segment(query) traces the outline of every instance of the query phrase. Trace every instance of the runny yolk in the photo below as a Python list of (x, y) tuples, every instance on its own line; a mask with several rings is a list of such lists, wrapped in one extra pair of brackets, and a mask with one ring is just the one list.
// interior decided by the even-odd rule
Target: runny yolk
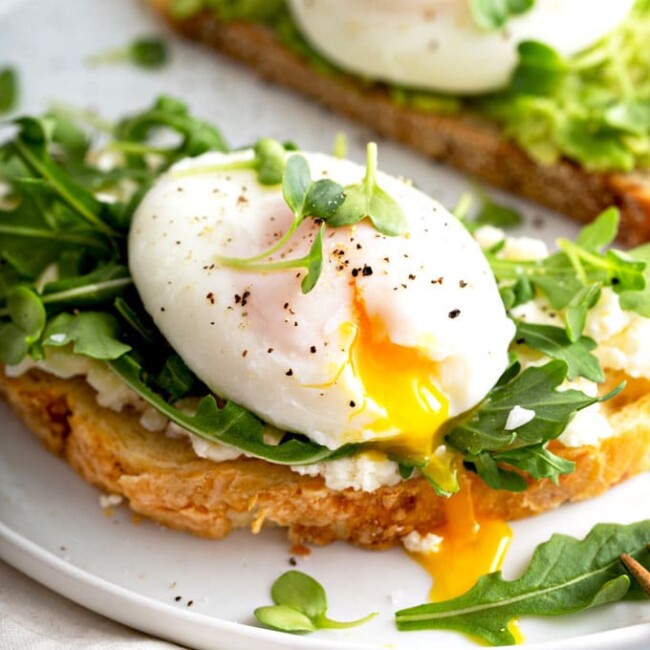
[[(363, 384), (366, 402), (372, 401), (384, 413), (369, 426), (394, 454), (406, 457), (428, 458), (440, 443), (434, 434), (448, 417), (448, 401), (436, 384), (436, 363), (428, 359), (419, 350), (398, 345), (378, 335), (379, 328), (367, 314), (362, 300), (357, 296), (355, 300), (358, 321), (355, 325), (356, 333), (351, 349), (350, 362), (356, 376)], [(380, 434), (399, 431), (388, 436)]]
[(431, 553), (409, 553), (412, 557), (426, 569), (433, 578), (434, 582), (430, 594), (430, 600), (434, 602), (455, 598), (469, 590), (482, 575), (500, 570), (512, 537), (511, 529), (504, 521), (478, 518), (474, 512), (470, 484), (463, 480), (461, 490), (445, 501), (446, 523), (432, 532), (443, 539)]

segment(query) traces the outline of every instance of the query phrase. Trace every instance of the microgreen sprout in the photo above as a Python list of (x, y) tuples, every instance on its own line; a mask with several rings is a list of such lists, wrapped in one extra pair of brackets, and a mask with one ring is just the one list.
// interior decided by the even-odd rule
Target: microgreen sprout
[(377, 613), (372, 613), (360, 619), (348, 622), (335, 621), (327, 617), (327, 598), (324, 588), (316, 580), (301, 572), (293, 570), (285, 573), (276, 580), (272, 587), (271, 593), (274, 605), (257, 608), (254, 613), (259, 622), (268, 627), (281, 631), (293, 633), (306, 633), (321, 629), (345, 629), (362, 625), (375, 617)]
[(476, 25), (480, 28), (487, 31), (499, 29), (503, 27), (510, 19), (516, 16), (527, 12), (533, 8), (536, 0), (470, 0), (469, 4), (472, 17)]
[(253, 149), (254, 153), (253, 157), (218, 164), (195, 167), (173, 172), (176, 178), (190, 177), (224, 171), (247, 169), (256, 170), (258, 182), (263, 185), (275, 185), (282, 183), (285, 167), (287, 153), (284, 146), (279, 142), (270, 138), (263, 138), (256, 143)]
[(11, 111), (16, 106), (18, 95), (18, 77), (14, 68), (7, 67), (0, 69), (0, 114)]
[[(376, 181), (377, 161), (377, 148), (375, 143), (369, 143), (367, 150), (367, 163), (365, 175), (361, 183), (344, 187), (329, 179), (312, 180), (307, 160), (299, 154), (293, 154), (287, 159), (282, 178), (282, 187), (284, 200), (293, 213), (293, 221), (285, 233), (269, 248), (254, 256), (246, 258), (236, 258), (221, 256), (215, 258), (219, 264), (237, 269), (266, 272), (305, 267), (308, 272), (301, 282), (302, 293), (307, 293), (313, 289), (321, 273), (323, 261), (322, 241), (325, 226), (336, 227), (355, 224), (367, 217), (379, 232), (388, 236), (402, 235), (406, 228), (406, 218), (396, 201), (380, 188)], [(308, 254), (302, 258), (283, 260), (268, 259), (283, 249), (306, 218), (313, 218), (322, 222)], [(251, 160), (241, 161), (244, 168), (261, 169), (262, 149), (256, 146), (256, 157)], [(219, 165), (178, 172), (182, 175), (210, 171), (219, 171), (233, 168)]]
[(129, 62), (136, 66), (143, 68), (153, 69), (162, 67), (168, 62), (169, 56), (167, 44), (160, 37), (141, 37), (134, 40), (126, 47), (114, 49), (99, 53), (88, 57), (87, 62), (90, 65), (96, 65)]

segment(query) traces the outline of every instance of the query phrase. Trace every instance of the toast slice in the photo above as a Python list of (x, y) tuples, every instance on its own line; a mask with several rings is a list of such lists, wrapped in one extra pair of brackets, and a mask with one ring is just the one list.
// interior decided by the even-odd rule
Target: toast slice
[[(170, 527), (213, 538), (221, 538), (234, 528), (249, 526), (255, 533), (265, 525), (286, 526), (291, 542), (323, 544), (341, 539), (373, 550), (392, 546), (414, 530), (424, 535), (445, 522), (445, 502), (424, 478), (412, 478), (392, 487), (384, 486), (371, 493), (352, 490), (335, 491), (326, 487), (321, 477), (301, 476), (285, 467), (250, 458), (217, 463), (196, 457), (188, 441), (143, 429), (136, 411), (117, 412), (98, 406), (93, 389), (82, 378), (62, 379), (35, 369), (21, 376), (11, 379), (0, 372), (0, 391), (29, 429), (39, 437), (48, 449), (69, 462), (83, 478), (107, 492), (124, 496), (134, 511)], [(532, 483), (526, 492), (517, 493), (491, 490), (475, 474), (467, 473), (476, 515), (483, 518), (515, 519), (537, 514), (566, 503), (594, 497), (625, 479), (650, 468), (650, 381), (632, 379), (623, 393), (603, 405), (616, 434), (595, 446), (565, 447), (557, 441), (551, 444), (552, 451), (576, 463), (575, 472), (561, 477), (558, 485), (547, 479)], [(621, 374), (608, 377), (612, 385), (621, 381)]]
[(175, 20), (168, 11), (172, 0), (147, 0), (179, 34), (209, 46), (252, 67), (261, 76), (309, 96), (324, 105), (372, 128), (382, 135), (399, 141), (426, 155), (449, 164), (492, 185), (530, 199), (586, 223), (613, 204), (621, 210), (620, 240), (631, 246), (650, 239), (650, 169), (631, 173), (590, 173), (568, 159), (549, 166), (535, 161), (516, 145), (505, 139), (495, 123), (474, 114), (435, 115), (395, 104), (382, 84), (369, 85), (343, 73), (321, 74), (281, 42), (271, 30), (260, 24), (221, 21), (208, 10), (184, 20)]

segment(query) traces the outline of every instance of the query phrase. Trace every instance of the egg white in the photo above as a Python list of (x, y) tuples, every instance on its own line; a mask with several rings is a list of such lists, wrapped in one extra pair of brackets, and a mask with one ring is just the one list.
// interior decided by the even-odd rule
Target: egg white
[[(389, 438), (402, 432), (390, 426), (376, 430), (384, 411), (366, 392), (349, 359), (359, 329), (358, 303), (375, 325), (373, 336), (416, 351), (435, 366), (436, 382), (448, 402), (449, 418), (479, 403), (505, 369), (513, 327), (504, 310), (494, 279), (478, 245), (455, 218), (428, 196), (394, 178), (378, 173), (378, 183), (400, 204), (408, 220), (408, 233), (398, 237), (384, 237), (365, 220), (354, 227), (326, 228), (324, 243), (324, 269), (314, 290), (304, 295), (299, 286), (305, 270), (295, 269), (263, 273), (230, 269), (215, 262), (216, 255), (247, 257), (265, 251), (287, 228), (293, 218), (283, 199), (281, 188), (260, 186), (253, 171), (235, 170), (183, 175), (186, 170), (251, 158), (251, 151), (226, 154), (212, 153), (183, 161), (159, 178), (136, 210), (129, 238), (129, 262), (133, 278), (146, 308), (165, 337), (193, 371), (217, 394), (239, 403), (280, 429), (303, 433), (319, 443), (335, 449), (345, 443)], [(357, 164), (323, 155), (300, 152), (310, 164), (312, 178), (328, 177), (344, 185), (360, 182), (366, 170)], [(308, 252), (318, 226), (310, 219), (306, 220), (280, 255), (285, 258), (298, 258)]]
[(496, 90), (507, 85), (517, 60), (517, 45), (524, 40), (534, 40), (546, 43), (565, 55), (571, 55), (589, 46), (614, 29), (629, 13), (635, 0), (537, 0), (531, 11), (511, 19), (502, 30), (486, 31), (479, 28), (472, 19), (467, 0), (290, 0), (290, 6), (295, 20), (305, 37), (315, 49), (343, 69), (369, 78), (422, 89), (459, 94), (477, 94)]

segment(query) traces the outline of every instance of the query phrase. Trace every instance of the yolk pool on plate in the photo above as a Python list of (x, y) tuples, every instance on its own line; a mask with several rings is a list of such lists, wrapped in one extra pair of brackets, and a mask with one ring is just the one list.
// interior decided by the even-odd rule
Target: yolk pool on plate
[(448, 400), (435, 383), (436, 365), (416, 349), (398, 345), (386, 338), (378, 338), (377, 333), (381, 325), (373, 322), (364, 309), (363, 301), (357, 297), (355, 303), (358, 320), (355, 339), (352, 344), (350, 362), (356, 375), (363, 384), (365, 396), (382, 409), (385, 415), (372, 423), (371, 428), (379, 434), (385, 431), (398, 429), (401, 433), (388, 439), (391, 450), (408, 457), (428, 458), (441, 443), (434, 434), (448, 417)]
[(482, 575), (499, 570), (503, 562), (512, 537), (511, 529), (504, 521), (478, 518), (475, 516), (469, 484), (465, 481), (460, 491), (446, 501), (446, 523), (432, 532), (443, 539), (432, 553), (411, 553), (412, 557), (426, 569), (433, 578), (434, 582), (429, 598), (434, 602), (454, 598), (468, 591)]

